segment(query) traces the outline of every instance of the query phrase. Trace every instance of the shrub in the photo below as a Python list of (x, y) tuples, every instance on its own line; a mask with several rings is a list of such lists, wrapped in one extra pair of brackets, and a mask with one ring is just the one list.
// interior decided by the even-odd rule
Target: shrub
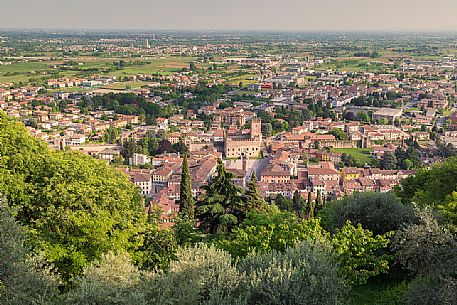
[(354, 225), (361, 224), (364, 229), (368, 229), (377, 235), (400, 229), (404, 225), (414, 222), (414, 212), (412, 206), (407, 206), (401, 203), (400, 199), (396, 197), (393, 193), (382, 193), (369, 192), (365, 193), (360, 193), (349, 196), (340, 201), (331, 201), (323, 208), (319, 214), (321, 218), (323, 227), (330, 231), (335, 231), (336, 228), (340, 228), (345, 225), (347, 220), (351, 221)]
[(189, 304), (215, 304), (224, 299), (232, 299), (234, 291), (242, 280), (242, 276), (238, 270), (233, 266), (231, 257), (227, 252), (202, 244), (193, 247), (187, 248), (182, 248), (177, 251), (177, 260), (170, 263), (169, 270), (160, 274), (152, 279), (145, 288), (148, 292), (147, 299), (153, 304), (177, 304), (182, 305)]
[(343, 304), (346, 292), (344, 281), (338, 274), (338, 266), (328, 245), (308, 242), (302, 242), (282, 253), (274, 251), (263, 255), (251, 255), (241, 262), (239, 268), (246, 273), (246, 289), (249, 289), (248, 304), (277, 305), (286, 304), (290, 305), (297, 304)]
[(63, 297), (62, 303), (68, 304), (95, 305), (137, 304), (138, 305), (145, 304), (145, 299), (143, 291), (138, 289), (142, 274), (137, 268), (132, 265), (130, 256), (126, 253), (121, 253), (117, 254), (110, 252), (102, 256), (100, 260), (85, 268), (83, 274), (76, 279), (75, 284), (75, 288)]

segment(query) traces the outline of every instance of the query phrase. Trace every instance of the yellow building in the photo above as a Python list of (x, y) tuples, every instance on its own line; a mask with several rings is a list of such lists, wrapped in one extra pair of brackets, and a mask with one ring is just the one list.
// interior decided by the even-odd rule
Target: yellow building
[(343, 181), (355, 180), (361, 177), (362, 175), (361, 169), (352, 167), (346, 167), (348, 168), (343, 168), (341, 171), (341, 177)]

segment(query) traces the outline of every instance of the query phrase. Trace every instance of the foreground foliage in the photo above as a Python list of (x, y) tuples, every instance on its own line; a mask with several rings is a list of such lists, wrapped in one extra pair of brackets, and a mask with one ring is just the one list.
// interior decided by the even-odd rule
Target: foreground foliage
[(39, 257), (30, 257), (28, 250), (24, 245), (25, 239), (24, 233), (21, 227), (14, 219), (13, 214), (13, 210), (9, 207), (0, 198), (0, 304), (8, 305), (37, 304), (46, 304), (47, 300), (54, 297), (57, 292), (57, 280), (51, 273)]
[(403, 181), (398, 193), (404, 202), (414, 202), (422, 206), (429, 206), (435, 208), (445, 215), (453, 225), (457, 226), (457, 157), (452, 157), (447, 159), (443, 162), (435, 165), (429, 170), (422, 170), (416, 175), (408, 178)]
[(17, 219), (35, 236), (31, 241), (37, 252), (43, 251), (45, 258), (55, 266), (66, 282), (70, 281), (89, 263), (108, 251), (132, 248), (133, 237), (144, 229), (144, 219), (139, 193), (126, 176), (102, 162), (75, 152), (65, 151), (61, 152), (49, 150), (44, 143), (30, 136), (24, 126), (9, 119), (0, 110), (0, 192), (12, 206), (17, 207)]
[(322, 222), (323, 227), (329, 231), (333, 231), (344, 226), (348, 220), (355, 224), (361, 224), (363, 228), (371, 231), (375, 234), (384, 234), (390, 231), (394, 231), (400, 229), (403, 225), (411, 223), (415, 221), (414, 211), (411, 205), (402, 204), (399, 198), (392, 193), (385, 193), (368, 192), (364, 193), (357, 193), (352, 196), (347, 197), (340, 201), (331, 201), (319, 212)]

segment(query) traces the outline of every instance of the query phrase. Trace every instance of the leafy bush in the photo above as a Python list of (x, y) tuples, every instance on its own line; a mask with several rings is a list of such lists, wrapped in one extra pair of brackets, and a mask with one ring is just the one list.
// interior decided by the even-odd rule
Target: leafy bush
[(142, 273), (137, 270), (131, 263), (130, 256), (126, 253), (117, 254), (110, 252), (102, 256), (100, 260), (85, 268), (83, 274), (76, 279), (75, 284), (75, 288), (62, 297), (61, 303), (72, 305), (97, 305), (136, 304), (138, 305), (145, 304), (144, 292), (137, 288), (142, 278)]
[(322, 221), (322, 226), (326, 229), (333, 232), (336, 228), (340, 228), (344, 226), (348, 220), (355, 225), (362, 224), (363, 228), (371, 231), (375, 234), (384, 234), (390, 231), (399, 230), (403, 225), (414, 222), (414, 212), (412, 206), (403, 205), (400, 200), (392, 193), (385, 193), (367, 192), (365, 193), (360, 193), (349, 196), (340, 201), (331, 201), (323, 208), (319, 214)]
[(419, 224), (411, 225), (396, 233), (394, 241), (394, 245), (398, 252), (398, 261), (408, 270), (416, 276), (409, 286), (405, 296), (408, 304), (454, 304), (457, 299), (457, 237), (446, 225), (440, 224), (434, 216), (430, 207), (417, 211), (419, 220)]
[(154, 277), (148, 282), (144, 288), (147, 292), (147, 299), (150, 300), (150, 304), (215, 304), (224, 299), (232, 299), (234, 290), (242, 280), (242, 276), (238, 270), (233, 266), (231, 257), (227, 252), (201, 244), (194, 247), (186, 248), (182, 248), (176, 253), (177, 261), (171, 261), (168, 272), (161, 272), (158, 276)]
[(263, 255), (250, 255), (240, 263), (239, 269), (246, 273), (246, 287), (249, 291), (247, 304), (278, 305), (285, 304), (289, 305), (298, 304), (344, 304), (346, 288), (343, 278), (338, 275), (338, 265), (328, 245), (309, 242), (304, 242), (289, 248), (283, 253), (274, 251)]
[(386, 253), (378, 253), (390, 244), (389, 233), (382, 235), (373, 236), (373, 233), (368, 230), (363, 229), (359, 223), (355, 228), (348, 220), (346, 224), (342, 229), (337, 229), (336, 233), (332, 235), (331, 243), (341, 268), (341, 272), (346, 276), (351, 284), (360, 284), (364, 283), (371, 277), (386, 273), (389, 269), (389, 263), (392, 259), (392, 256)]
[(298, 218), (292, 214), (287, 212), (270, 214), (259, 214), (253, 213), (249, 214), (247, 219), (244, 220), (238, 228), (234, 229), (231, 235), (225, 239), (216, 241), (217, 246), (228, 251), (233, 257), (244, 257), (253, 252), (260, 253), (269, 252), (273, 250), (280, 251), (284, 251), (288, 247), (293, 247), (297, 242), (309, 239), (313, 239), (324, 238), (326, 233), (320, 225), (318, 220), (311, 220), (305, 221)]
[(457, 265), (457, 240), (455, 235), (446, 226), (440, 225), (434, 217), (430, 208), (417, 212), (421, 223), (411, 225), (396, 233), (394, 240), (394, 246), (398, 253), (398, 261), (406, 268), (415, 274), (423, 275), (438, 274), (444, 274), (450, 271), (454, 272)]
[(425, 305), (437, 305), (435, 304), (451, 305), (456, 304), (457, 296), (457, 280), (454, 278), (446, 276), (440, 276), (436, 277), (418, 277), (411, 283), (405, 295), (407, 305), (414, 305), (418, 304)]

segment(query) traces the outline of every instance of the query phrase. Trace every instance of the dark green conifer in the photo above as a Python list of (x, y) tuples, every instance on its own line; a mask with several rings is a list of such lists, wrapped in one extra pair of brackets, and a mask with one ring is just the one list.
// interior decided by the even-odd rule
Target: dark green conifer
[(185, 155), (182, 165), (182, 169), (180, 189), (180, 200), (179, 205), (180, 213), (182, 217), (186, 217), (190, 219), (194, 219), (194, 203), (192, 193), (192, 189), (190, 172), (189, 168), (187, 155)]
[(255, 172), (256, 171), (253, 171), (250, 182), (248, 183), (246, 192), (245, 193), (245, 211), (248, 212), (254, 211), (255, 212), (261, 212), (263, 209), (264, 211), (265, 203), (259, 192), (257, 182), (257, 178)]

